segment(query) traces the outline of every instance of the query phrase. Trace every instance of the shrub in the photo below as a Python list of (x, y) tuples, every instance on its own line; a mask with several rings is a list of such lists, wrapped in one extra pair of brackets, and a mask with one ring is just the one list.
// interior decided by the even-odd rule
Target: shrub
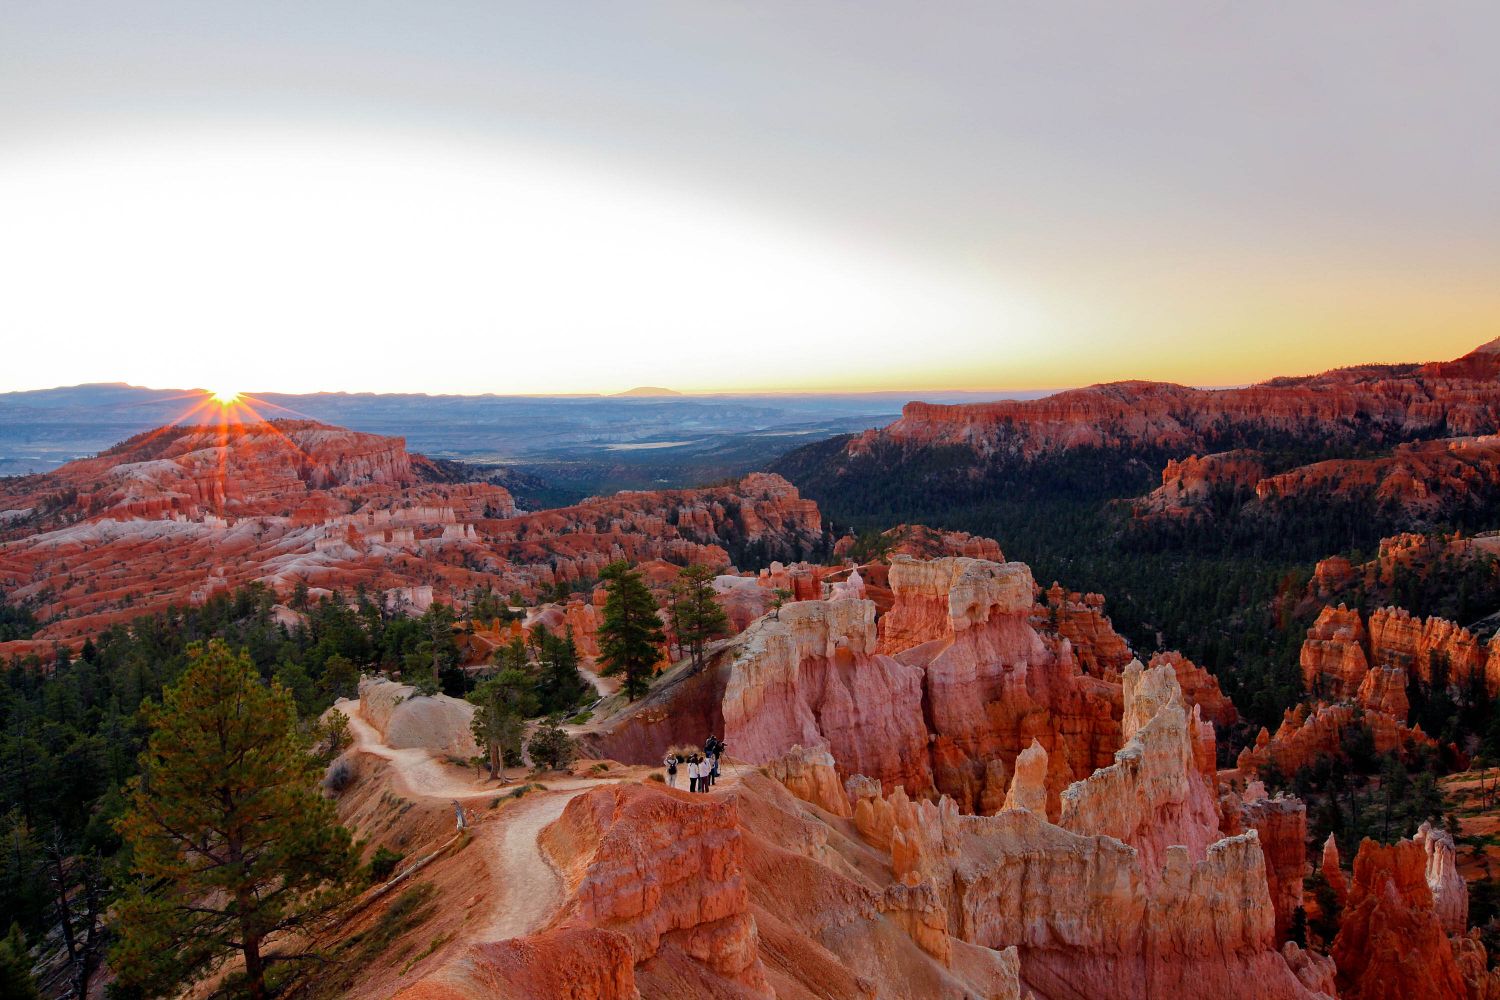
[(369, 868), (372, 882), (385, 882), (389, 880), (397, 867), (404, 858), (404, 854), (392, 851), (382, 845), (373, 854), (369, 863)]
[(570, 764), (576, 755), (576, 747), (574, 741), (558, 724), (555, 718), (551, 718), (539, 725), (527, 747), (532, 759), (539, 764), (544, 764), (551, 769), (563, 768)]
[(323, 782), (324, 788), (336, 795), (340, 794), (352, 784), (356, 775), (353, 764), (347, 759), (335, 761), (328, 769)]

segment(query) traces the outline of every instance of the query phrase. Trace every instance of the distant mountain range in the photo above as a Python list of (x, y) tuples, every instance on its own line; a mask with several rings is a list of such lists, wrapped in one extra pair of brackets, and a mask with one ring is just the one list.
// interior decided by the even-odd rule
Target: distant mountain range
[[(483, 464), (507, 464), (540, 473), (577, 495), (626, 488), (681, 486), (736, 475), (761, 466), (793, 446), (888, 423), (912, 396), (902, 393), (681, 396), (664, 389), (643, 387), (624, 395), (551, 397), (349, 393), (255, 394), (251, 402), (265, 418), (312, 419), (370, 433), (404, 437), (412, 449), (433, 457)], [(205, 390), (149, 389), (116, 382), (0, 394), (0, 476), (42, 472), (100, 451), (144, 431), (177, 420), (207, 394)], [(937, 393), (926, 396), (935, 401), (962, 402), (997, 398), (999, 394)]]

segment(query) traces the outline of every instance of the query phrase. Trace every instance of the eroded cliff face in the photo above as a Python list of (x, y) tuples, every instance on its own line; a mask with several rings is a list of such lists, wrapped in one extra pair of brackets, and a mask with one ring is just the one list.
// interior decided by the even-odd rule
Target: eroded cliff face
[[(1408, 677), (1413, 676), (1427, 686), (1441, 682), (1457, 690), (1472, 682), (1482, 683), (1489, 697), (1500, 692), (1500, 643), (1482, 641), (1467, 629), (1440, 617), (1421, 618), (1393, 606), (1372, 611), (1367, 624), (1359, 612), (1341, 605), (1325, 607), (1308, 633), (1301, 652), (1303, 679), (1308, 692), (1329, 699), (1355, 699), (1368, 708), (1386, 712), (1405, 722), (1407, 706), (1404, 688)], [(1386, 676), (1371, 678), (1371, 674), (1385, 670)]]
[(1263, 729), (1254, 744), (1241, 752), (1238, 763), (1241, 769), (1255, 769), (1273, 761), (1288, 774), (1324, 754), (1336, 752), (1345, 729), (1355, 723), (1368, 726), (1381, 753), (1416, 746), (1435, 748), (1438, 744), (1418, 727), (1408, 728), (1408, 679), (1414, 675), (1422, 684), (1445, 683), (1456, 690), (1473, 681), (1490, 685), (1491, 675), (1500, 680), (1500, 647), (1483, 645), (1469, 632), (1441, 618), (1417, 619), (1401, 609), (1385, 608), (1371, 614), (1367, 625), (1361, 614), (1342, 605), (1325, 607), (1311, 628), (1301, 650), (1300, 661), (1304, 683), (1314, 701), (1289, 709), (1275, 735)]
[(1078, 447), (1166, 448), (1186, 453), (1212, 451), (1270, 432), (1330, 440), (1404, 440), (1416, 437), (1487, 434), (1500, 429), (1500, 394), (1494, 377), (1500, 373), (1500, 358), (1482, 349), (1453, 362), (1414, 366), (1357, 366), (1303, 378), (1282, 378), (1241, 389), (1203, 390), (1165, 383), (1130, 381), (1096, 385), (1035, 400), (948, 405), (914, 402), (903, 408), (902, 417), (889, 427), (852, 438), (847, 451), (858, 455), (886, 440), (901, 446), (961, 445), (982, 453), (1010, 453), (1028, 456)]
[(933, 786), (923, 718), (923, 677), (920, 669), (877, 652), (874, 604), (861, 600), (799, 602), (783, 607), (778, 616), (763, 619), (743, 635), (731, 663), (722, 705), (725, 738), (735, 757), (758, 763), (769, 762), (793, 746), (827, 747), (842, 769), (880, 776), (882, 780), (922, 790)]
[[(1146, 670), (1136, 662), (1126, 672), (1122, 731), (1129, 736), (1117, 762), (1065, 791), (1062, 825), (1047, 822), (1044, 801), (1045, 752), (1038, 742), (1017, 763), (1010, 800), (995, 816), (964, 815), (953, 798), (913, 799), (901, 787), (886, 793), (878, 781), (855, 775), (846, 782), (855, 830), (865, 842), (889, 856), (890, 898), (921, 900), (916, 935), (930, 953), (942, 955), (959, 943), (1018, 949), (1021, 985), (1042, 997), (1315, 997), (1333, 977), (1329, 961), (1291, 946), (1276, 950), (1277, 916), (1256, 824), (1236, 836), (1221, 837), (1211, 785), (1196, 763), (1194, 728), (1169, 664)], [(808, 790), (814, 784), (800, 779), (794, 786)]]
[(1123, 687), (1125, 744), (1114, 756), (1114, 763), (1069, 786), (1063, 793), (1059, 826), (1070, 830), (1110, 836), (1137, 849), (1147, 879), (1159, 873), (1169, 850), (1181, 845), (1192, 860), (1202, 860), (1209, 845), (1219, 839), (1219, 817), (1212, 774), (1200, 770), (1196, 750), (1201, 741), (1213, 747), (1213, 736), (1196, 709), (1189, 715), (1170, 664), (1161, 664), (1147, 671), (1135, 660), (1125, 670)]
[[(1268, 889), (1275, 912), (1277, 940), (1286, 940), (1297, 909), (1304, 904), (1304, 875), (1307, 869), (1307, 809), (1305, 803), (1295, 797), (1279, 794), (1273, 798), (1267, 796), (1264, 785), (1254, 780), (1242, 793), (1230, 792), (1220, 798), (1221, 828), (1225, 834), (1234, 835), (1253, 829), (1257, 835), (1265, 862)], [(1333, 870), (1338, 870), (1337, 845), (1333, 844)]]
[(937, 791), (954, 796), (965, 811), (995, 811), (1003, 801), (1017, 754), (1037, 740), (1048, 755), (1048, 790), (1054, 815), (1062, 787), (1108, 763), (1119, 740), (1119, 685), (1081, 675), (1066, 643), (1047, 644), (1028, 623), (1035, 588), (1026, 566), (955, 557), (925, 561), (897, 557), (888, 570), (894, 604), (876, 626), (876, 604), (855, 598), (793, 603), (753, 624), (721, 656), (727, 675), (722, 706), (726, 737), (735, 756), (754, 762), (769, 762), (794, 745), (828, 748), (841, 775), (866, 774), (889, 790), (900, 784), (916, 795)]
[[(750, 995), (773, 997), (759, 957), (755, 920), (751, 916), (735, 807), (730, 803), (636, 785), (614, 785), (594, 789), (570, 800), (561, 817), (543, 832), (541, 843), (566, 882), (567, 900), (552, 927), (612, 930), (629, 942), (637, 968), (656, 959), (665, 967), (693, 959), (718, 977), (742, 986)], [(636, 985), (646, 990), (649, 979), (663, 969), (639, 970)]]
[(1405, 840), (1387, 847), (1365, 839), (1358, 852), (1339, 931), (1330, 950), (1337, 965), (1340, 996), (1346, 1000), (1390, 1000), (1418, 996), (1444, 1000), (1463, 1000), (1469, 995), (1435, 906), (1427, 879), (1427, 855), (1420, 843)]
[(1285, 774), (1294, 774), (1298, 769), (1315, 761), (1318, 757), (1338, 752), (1345, 730), (1356, 723), (1367, 726), (1371, 732), (1377, 753), (1407, 750), (1414, 747), (1437, 748), (1437, 743), (1418, 726), (1410, 728), (1381, 712), (1364, 711), (1352, 703), (1331, 704), (1321, 703), (1311, 707), (1301, 704), (1285, 711), (1283, 720), (1274, 735), (1264, 728), (1260, 730), (1254, 745), (1243, 749), (1237, 759), (1237, 767), (1244, 773), (1253, 773), (1273, 761)]
[(1081, 669), (1092, 676), (1118, 681), (1120, 672), (1134, 657), (1124, 638), (1114, 631), (1112, 624), (1104, 612), (1105, 599), (1101, 594), (1068, 592), (1055, 582), (1042, 595), (1042, 600), (1033, 611), (1031, 622), (1038, 631), (1050, 633), (1067, 640)]
[[(1018, 950), (1022, 983), (1043, 996), (1197, 997), (1204, 983), (1228, 996), (1308, 997), (1332, 975), (1326, 959), (1276, 947), (1300, 899), (1305, 811), (1294, 799), (1237, 803), (1231, 817), (1215, 790), (1214, 729), (1177, 679), (1188, 678), (1203, 702), (1228, 715), (1212, 680), (1182, 657), (1161, 656), (1148, 668), (1133, 660), (1111, 681), (1082, 674), (1066, 640), (1036, 632), (1035, 586), (1025, 566), (959, 558), (920, 561), (897, 558), (889, 568), (892, 609), (878, 619), (874, 603), (856, 598), (793, 603), (758, 621), (726, 647), (711, 671), (723, 671), (723, 717), (731, 757), (755, 763), (826, 823), (848, 821), (861, 842), (885, 856), (889, 883), (866, 899), (926, 954), (947, 966), (967, 947)], [(1275, 847), (1269, 866), (1261, 836)]]
[[(896, 556), (906, 556), (917, 559), (932, 559), (952, 555), (1001, 562), (1005, 560), (999, 545), (994, 539), (958, 531), (936, 529), (921, 525), (902, 524), (881, 533), (880, 547), (887, 560)], [(852, 535), (845, 535), (835, 544), (834, 555), (841, 558), (850, 558), (856, 550), (857, 539)]]
[(1163, 470), (1161, 486), (1133, 504), (1136, 512), (1141, 515), (1177, 518), (1207, 514), (1210, 499), (1216, 490), (1237, 490), (1247, 495), (1253, 494), (1256, 484), (1264, 477), (1264, 467), (1258, 455), (1251, 451), (1238, 450), (1201, 456), (1191, 455), (1180, 460), (1169, 460)]

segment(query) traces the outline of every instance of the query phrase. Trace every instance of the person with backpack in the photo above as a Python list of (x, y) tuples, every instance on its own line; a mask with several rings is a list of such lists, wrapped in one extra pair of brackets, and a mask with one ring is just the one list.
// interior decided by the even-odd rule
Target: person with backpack
[(667, 755), (664, 760), (666, 783), (670, 788), (676, 788), (676, 780), (679, 761), (675, 754), (669, 750)]

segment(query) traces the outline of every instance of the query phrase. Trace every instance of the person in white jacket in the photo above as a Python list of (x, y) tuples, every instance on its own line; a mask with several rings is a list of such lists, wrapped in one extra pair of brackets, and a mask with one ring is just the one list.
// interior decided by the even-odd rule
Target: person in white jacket
[(695, 760), (690, 759), (687, 768), (689, 783), (689, 790), (692, 792), (697, 792), (699, 783), (699, 767)]

